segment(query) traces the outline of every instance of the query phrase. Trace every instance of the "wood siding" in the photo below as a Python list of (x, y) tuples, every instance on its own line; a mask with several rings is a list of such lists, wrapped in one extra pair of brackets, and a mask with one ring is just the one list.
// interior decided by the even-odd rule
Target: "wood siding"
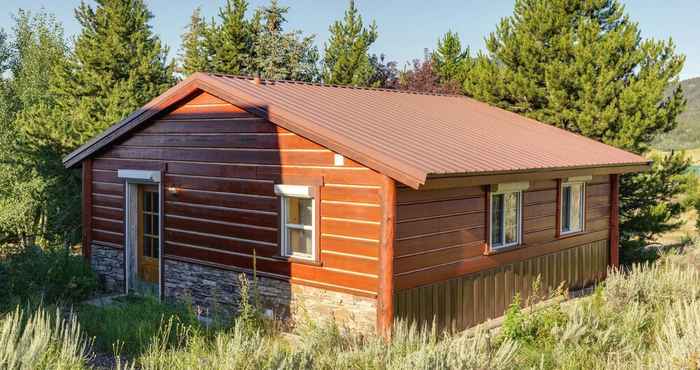
[[(165, 188), (174, 187), (178, 189), (177, 194), (164, 193), (164, 227), (165, 257), (234, 268), (253, 269), (253, 252), (257, 257), (257, 268), (260, 273), (305, 284), (372, 297), (376, 295), (378, 284), (378, 262), (382, 212), (380, 198), (381, 175), (346, 158), (344, 166), (334, 166), (334, 153), (314, 143), (203, 92), (165, 115), (160, 116), (147, 126), (98, 154), (92, 162), (91, 235), (92, 242), (119, 248), (124, 246), (124, 182), (117, 177), (117, 169), (163, 170), (162, 182)], [(282, 182), (291, 183), (320, 179), (323, 184), (320, 189), (320, 226), (319, 264), (297, 263), (279, 259), (278, 232), (279, 214), (279, 199), (274, 195), (273, 184)]]
[(514, 262), (567, 249), (609, 238), (610, 184), (608, 176), (594, 176), (586, 187), (585, 229), (583, 233), (561, 237), (557, 237), (557, 179), (533, 181), (527, 191), (523, 192), (522, 247), (488, 256), (483, 253), (488, 238), (487, 187), (481, 186), (426, 190), (418, 191), (404, 187), (397, 190), (397, 216), (394, 269), (396, 290), (400, 291), (498, 267)]
[(400, 291), (395, 294), (395, 315), (397, 319), (429, 325), (434, 319), (438, 328), (461, 330), (490, 319), (502, 316), (516, 294), (520, 294), (521, 302), (526, 302), (533, 293), (533, 283), (539, 276), (542, 290), (535, 296), (541, 296), (546, 292), (556, 289), (563, 280), (571, 286), (580, 287), (604, 277), (608, 263), (608, 240), (605, 239), (545, 255), (514, 262), (489, 270), (428, 285)]

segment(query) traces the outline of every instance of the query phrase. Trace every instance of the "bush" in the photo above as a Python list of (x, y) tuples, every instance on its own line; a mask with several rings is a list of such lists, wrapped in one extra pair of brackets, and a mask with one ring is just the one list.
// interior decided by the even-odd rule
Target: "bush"
[(115, 350), (126, 355), (138, 355), (144, 352), (151, 344), (154, 339), (168, 338), (167, 345), (177, 347), (180, 343), (175, 341), (181, 339), (184, 334), (202, 329), (194, 312), (184, 305), (173, 305), (162, 303), (151, 297), (126, 296), (115, 299), (113, 304), (101, 307), (85, 304), (79, 307), (79, 320), (88, 335), (95, 338), (95, 347), (102, 352), (111, 353)]
[(0, 261), (0, 313), (11, 309), (17, 305), (29, 302), (42, 302), (46, 304), (63, 303), (71, 304), (79, 302), (89, 297), (96, 291), (98, 284), (96, 276), (89, 266), (81, 256), (74, 255), (64, 248), (55, 248), (43, 249), (36, 247), (28, 247), (8, 256), (5, 260)]
[(86, 368), (88, 343), (81, 331), (74, 314), (63, 315), (58, 309), (53, 317), (43, 309), (36, 310), (27, 318), (21, 309), (17, 308), (0, 319), (0, 368), (9, 370), (18, 369), (36, 370), (47, 369), (79, 369)]

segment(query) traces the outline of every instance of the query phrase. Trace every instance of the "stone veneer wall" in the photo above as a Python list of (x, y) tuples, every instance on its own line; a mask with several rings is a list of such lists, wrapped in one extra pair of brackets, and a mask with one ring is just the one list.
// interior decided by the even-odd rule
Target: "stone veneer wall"
[[(376, 320), (376, 300), (328, 290), (296, 284), (291, 284), (286, 281), (263, 277), (258, 277), (258, 291), (263, 309), (270, 309), (275, 317), (294, 321), (306, 319), (335, 319), (340, 325), (366, 333), (374, 332)], [(164, 297), (190, 300), (193, 304), (204, 310), (204, 316), (216, 310), (231, 314), (237, 308), (239, 295), (239, 272), (169, 259), (164, 259), (165, 268), (164, 277)]]
[(106, 290), (110, 292), (123, 292), (125, 284), (124, 270), (124, 261), (123, 250), (100, 245), (92, 244), (91, 249), (91, 265), (93, 269), (97, 274), (103, 283)]

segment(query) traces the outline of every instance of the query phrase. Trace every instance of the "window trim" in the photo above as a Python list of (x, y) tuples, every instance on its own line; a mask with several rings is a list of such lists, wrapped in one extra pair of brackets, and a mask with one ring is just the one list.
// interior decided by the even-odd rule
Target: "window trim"
[[(319, 186), (275, 184), (274, 189), (275, 194), (279, 197), (279, 238), (278, 247), (279, 258), (290, 261), (306, 263), (318, 264), (320, 252), (319, 247), (320, 242), (319, 238), (320, 212)], [(311, 199), (312, 203), (312, 222), (311, 226), (287, 223), (287, 198)], [(287, 233), (288, 229), (307, 230), (311, 231), (312, 235), (312, 239), (311, 254), (305, 254), (293, 253), (288, 246), (288, 238)]]
[[(508, 190), (506, 191), (490, 191), (488, 195), (488, 238), (489, 242), (488, 244), (490, 252), (500, 252), (516, 248), (522, 245), (522, 230), (523, 208), (523, 190)], [(508, 194), (511, 193), (518, 193), (518, 204), (517, 206), (518, 210), (517, 225), (518, 229), (516, 242), (502, 244), (498, 246), (494, 246), (493, 241), (493, 197), (496, 195)], [(503, 228), (503, 238), (505, 241), (505, 228)]]
[[(557, 228), (558, 236), (562, 237), (584, 233), (586, 229), (586, 208), (587, 204), (586, 199), (586, 181), (569, 179), (569, 181), (560, 181), (558, 192), (558, 204), (559, 202), (557, 221), (558, 219), (558, 226)], [(581, 184), (581, 208), (580, 212), (581, 222), (581, 229), (565, 231), (563, 229), (564, 224), (563, 220), (564, 214), (563, 210), (564, 204), (563, 196), (564, 196), (563, 188), (566, 186)]]

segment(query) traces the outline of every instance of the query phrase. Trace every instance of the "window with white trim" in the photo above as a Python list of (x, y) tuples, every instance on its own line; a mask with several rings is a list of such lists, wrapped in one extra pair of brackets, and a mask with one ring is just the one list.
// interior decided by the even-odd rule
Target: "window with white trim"
[(522, 197), (522, 191), (511, 191), (507, 192), (499, 192), (491, 193), (490, 202), (490, 247), (495, 250), (520, 244), (521, 240)]
[(560, 232), (562, 235), (571, 233), (582, 232), (584, 228), (585, 192), (585, 182), (567, 182), (561, 184), (561, 199), (560, 222), (561, 228)]
[(293, 185), (275, 185), (275, 193), (281, 197), (281, 253), (283, 256), (303, 259), (316, 260), (316, 242), (315, 238), (316, 216), (315, 202), (310, 187)]

